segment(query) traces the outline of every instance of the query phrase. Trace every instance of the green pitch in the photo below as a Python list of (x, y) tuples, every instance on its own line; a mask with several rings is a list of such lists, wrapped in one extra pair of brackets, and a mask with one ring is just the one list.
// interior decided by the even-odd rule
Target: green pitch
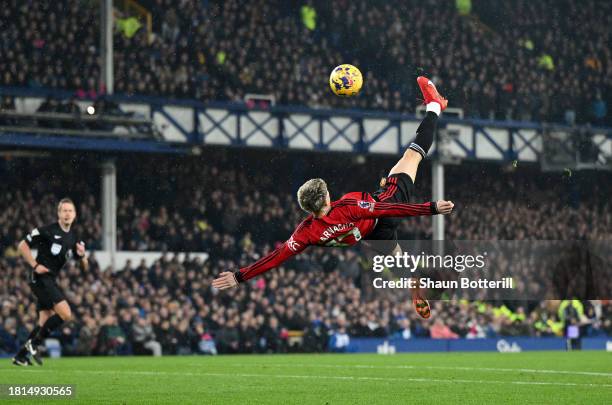
[[(603, 352), (532, 352), (528, 353), (459, 353), (383, 355), (270, 355), (266, 356), (170, 357), (157, 358), (145, 357), (66, 358), (46, 361), (43, 367), (18, 368), (11, 365), (9, 359), (2, 359), (0, 366), (0, 384), (73, 384), (76, 388), (76, 398), (43, 403), (140, 403), (145, 404), (162, 403), (183, 404), (187, 403), (244, 404), (268, 403), (283, 404), (325, 404), (472, 403), (495, 404), (503, 403), (522, 404), (612, 404), (612, 354)], [(31, 402), (26, 400), (11, 401), (3, 397), (0, 404)]]

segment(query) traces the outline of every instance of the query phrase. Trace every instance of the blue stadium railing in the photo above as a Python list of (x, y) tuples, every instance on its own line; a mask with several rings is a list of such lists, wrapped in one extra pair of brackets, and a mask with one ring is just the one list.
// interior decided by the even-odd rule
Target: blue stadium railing
[[(106, 97), (119, 105), (121, 109), (150, 118), (163, 136), (163, 141), (127, 141), (123, 139), (95, 139), (84, 137), (15, 133), (3, 132), (0, 136), (0, 144), (26, 147), (80, 149), (115, 151), (170, 152), (190, 152), (195, 145), (218, 145), (367, 153), (397, 154), (403, 150), (413, 138), (420, 119), (412, 115), (374, 111), (313, 109), (304, 107), (274, 106), (268, 109), (250, 109), (243, 103), (225, 103), (138, 96), (113, 96)], [(445, 153), (457, 159), (503, 161), (539, 161), (543, 151), (543, 138), (545, 133), (588, 134), (598, 150), (600, 163), (604, 166), (612, 155), (612, 128), (592, 127), (588, 126), (574, 127), (542, 123), (449, 118), (443, 116), (440, 127), (446, 129)], [(0, 87), (0, 96), (8, 95), (25, 100), (40, 100), (49, 97), (67, 100), (74, 97), (74, 92), (26, 88)], [(565, 136), (562, 141), (566, 149), (571, 150), (572, 136)], [(83, 107), (94, 100), (74, 99)]]

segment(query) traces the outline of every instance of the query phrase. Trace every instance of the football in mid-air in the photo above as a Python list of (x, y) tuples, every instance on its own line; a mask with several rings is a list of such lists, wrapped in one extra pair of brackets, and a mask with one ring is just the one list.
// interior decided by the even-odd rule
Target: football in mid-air
[(363, 82), (362, 74), (358, 68), (349, 64), (343, 64), (334, 68), (330, 75), (329, 83), (333, 93), (338, 96), (349, 97), (357, 95), (361, 89)]

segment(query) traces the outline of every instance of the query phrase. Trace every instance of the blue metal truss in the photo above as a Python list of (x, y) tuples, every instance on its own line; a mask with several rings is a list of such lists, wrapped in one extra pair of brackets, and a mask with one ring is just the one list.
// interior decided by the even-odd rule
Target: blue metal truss
[[(111, 96), (112, 100), (121, 106), (122, 103), (141, 104), (149, 107), (150, 117), (157, 113), (162, 114), (186, 139), (186, 148), (196, 145), (206, 145), (212, 133), (227, 139), (229, 145), (244, 146), (257, 143), (257, 138), (265, 139), (271, 147), (284, 148), (298, 147), (291, 142), (301, 136), (307, 141), (301, 147), (317, 150), (333, 150), (336, 142), (341, 138), (351, 146), (351, 150), (356, 153), (371, 153), (376, 145), (392, 132), (398, 135), (394, 146), (384, 145), (390, 153), (401, 153), (407, 146), (404, 141), (413, 139), (414, 134), (403, 133), (406, 122), (418, 123), (419, 119), (412, 115), (354, 110), (314, 110), (309, 108), (276, 106), (266, 110), (250, 110), (244, 105), (233, 103), (204, 103), (187, 100), (172, 100), (155, 98)], [(492, 156), (499, 156), (498, 161), (511, 161), (520, 157), (521, 153), (527, 151), (538, 160), (541, 156), (543, 134), (550, 130), (572, 132), (581, 129), (522, 122), (504, 122), (483, 120), (447, 118), (442, 116), (439, 122), (439, 128), (443, 128), (448, 124), (457, 124), (470, 127), (472, 145), (468, 145), (459, 138), (452, 138), (452, 143), (465, 153), (458, 157), (469, 160), (484, 159), (490, 160)], [(161, 150), (164, 142), (155, 143), (128, 141), (120, 139), (94, 139), (76, 136), (43, 136), (38, 139), (30, 139), (28, 134), (16, 134), (0, 133), (0, 145), (51, 147), (74, 149), (119, 150), (136, 150), (142, 146), (142, 151)], [(174, 106), (191, 109), (193, 124), (193, 131), (188, 130), (186, 124), (179, 118), (167, 112), (163, 108)], [(46, 97), (50, 91), (37, 91), (29, 89), (0, 88), (0, 94), (9, 94), (19, 97)], [(605, 136), (594, 144), (602, 150), (612, 141), (612, 128), (584, 128), (587, 132)], [(365, 134), (368, 120), (381, 120), (382, 126), (375, 133)], [(259, 111), (271, 114), (262, 120), (255, 119), (250, 113)], [(504, 131), (507, 136), (497, 137), (492, 136), (491, 129)], [(345, 124), (334, 123), (335, 118), (349, 119)], [(236, 120), (231, 129), (226, 126), (229, 119)], [(303, 124), (297, 124), (298, 116), (306, 118)], [(224, 112), (218, 116), (211, 113), (212, 109)], [(206, 129), (201, 125), (204, 118), (208, 121)], [(71, 97), (60, 92), (54, 96)], [(277, 120), (271, 130), (269, 123)], [(527, 130), (535, 131), (532, 135), (526, 134)], [(353, 126), (357, 126), (357, 138)], [(173, 146), (167, 150), (177, 149)]]
[(319, 120), (318, 131), (316, 135), (317, 141), (312, 139), (312, 134), (307, 133), (305, 130), (310, 124), (317, 121), (316, 117), (312, 116), (306, 123), (302, 125), (298, 125), (291, 117), (292, 116), (286, 115), (285, 120), (290, 122), (296, 129), (294, 134), (290, 136), (287, 136), (286, 131), (281, 132), (280, 136), (283, 136), (285, 140), (282, 145), (289, 145), (289, 141), (294, 139), (300, 134), (306, 137), (315, 147), (323, 145), (322, 139), (321, 128), (321, 123)]
[(261, 123), (256, 122), (248, 113), (241, 114), (252, 123), (255, 128), (248, 133), (243, 136), (241, 132), (239, 138), (240, 144), (245, 145), (247, 144), (248, 139), (258, 133), (264, 136), (270, 140), (274, 146), (278, 145), (280, 136), (280, 133), (274, 134), (269, 133), (264, 127), (269, 122), (278, 118), (273, 115), (272, 114)]
[[(520, 131), (519, 129), (512, 129), (512, 143), (511, 147), (516, 157), (524, 150), (528, 148), (538, 157), (541, 155), (541, 151), (537, 150), (534, 144), (535, 139), (539, 137), (538, 133), (533, 134), (531, 138), (527, 139)], [(523, 141), (523, 146), (519, 148), (515, 146), (517, 138)]]
[(185, 137), (187, 141), (193, 143), (197, 138), (196, 134), (197, 132), (196, 121), (194, 118), (194, 129), (191, 133), (185, 129), (184, 125), (177, 121), (174, 117), (167, 113), (161, 105), (152, 105), (150, 111), (150, 118), (153, 119), (154, 114), (158, 113), (162, 115)]
[[(206, 112), (203, 108), (202, 110), (196, 110), (196, 117), (201, 113), (211, 122), (212, 126), (211, 128), (205, 131), (204, 130), (200, 131), (199, 125), (195, 127), (199, 135), (197, 138), (201, 139), (202, 143), (206, 143), (206, 137), (216, 129), (220, 130), (228, 139), (230, 142), (235, 144), (240, 132), (238, 127), (236, 130), (238, 134), (234, 136), (221, 125), (229, 118), (233, 116), (232, 112), (228, 111), (225, 116), (218, 120), (215, 120), (211, 115)], [(196, 123), (199, 124), (199, 118)], [(239, 128), (239, 120), (237, 125)]]
[(509, 141), (508, 145), (500, 145), (488, 132), (486, 127), (474, 126), (473, 137), (474, 153), (471, 155), (478, 156), (478, 146), (477, 139), (480, 135), (489, 142), (490, 145), (499, 152), (503, 156), (502, 160), (510, 160), (514, 159), (514, 154), (511, 148), (512, 144), (511, 140), (512, 138), (512, 130), (508, 130)]
[[(398, 139), (397, 145), (398, 151), (403, 149), (404, 145), (402, 145), (401, 138), (401, 126), (399, 121), (389, 120), (386, 126), (372, 136), (370, 140), (366, 142), (365, 139), (365, 129), (364, 133), (362, 145), (363, 149), (359, 152), (365, 153), (369, 152), (369, 148), (387, 134), (389, 130), (393, 129), (397, 129)], [(367, 118), (372, 118), (371, 116)]]
[[(336, 133), (327, 141), (327, 145), (332, 144), (337, 138), (342, 137), (348, 142), (353, 145), (353, 151), (358, 152), (360, 150), (356, 150), (363, 145), (363, 126), (360, 120), (349, 120), (348, 124), (344, 125), (342, 128), (338, 128), (333, 121), (329, 118), (325, 120), (321, 117), (321, 143), (323, 143), (322, 128), (324, 121), (330, 125), (335, 129)], [(353, 125), (358, 125), (359, 129), (359, 139), (362, 142), (356, 142), (351, 140), (345, 133), (346, 130)]]

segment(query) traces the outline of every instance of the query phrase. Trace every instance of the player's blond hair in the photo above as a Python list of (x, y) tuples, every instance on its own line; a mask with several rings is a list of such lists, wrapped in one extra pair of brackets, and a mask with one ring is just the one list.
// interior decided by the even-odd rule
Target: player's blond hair
[(58, 213), (61, 209), (62, 205), (66, 203), (71, 204), (74, 206), (76, 211), (76, 207), (72, 199), (68, 198), (62, 198), (59, 202), (57, 207)]
[(315, 214), (320, 212), (323, 208), (325, 206), (328, 192), (327, 185), (323, 179), (315, 178), (316, 179), (311, 179), (306, 182), (298, 189), (297, 196), (299, 205), (304, 211)]

